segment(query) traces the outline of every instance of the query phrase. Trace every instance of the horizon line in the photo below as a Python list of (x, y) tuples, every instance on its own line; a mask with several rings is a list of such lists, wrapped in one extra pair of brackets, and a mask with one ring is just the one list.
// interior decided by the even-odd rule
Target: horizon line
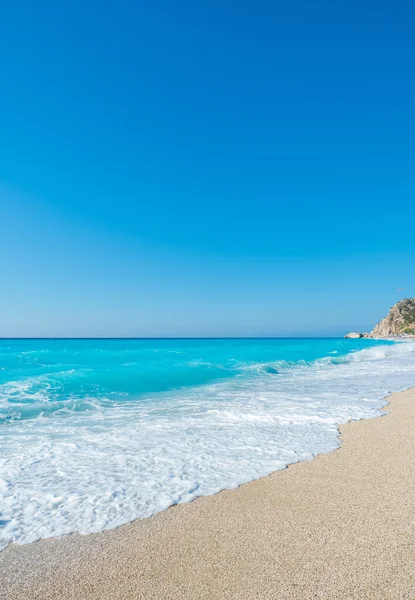
[(345, 337), (340, 335), (334, 335), (330, 336), (326, 335), (316, 336), (295, 335), (289, 336), (196, 336), (188, 337), (190, 336), (179, 337), (175, 336), (139, 337), (79, 337), (56, 337), (52, 336), (32, 337), (0, 337), (0, 340), (220, 340), (243, 340), (266, 339), (335, 339)]

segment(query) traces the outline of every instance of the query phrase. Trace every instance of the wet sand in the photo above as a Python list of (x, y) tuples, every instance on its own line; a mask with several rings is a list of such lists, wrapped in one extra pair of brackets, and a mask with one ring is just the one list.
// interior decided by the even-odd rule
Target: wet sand
[(198, 600), (341, 599), (415, 599), (415, 388), (391, 396), (387, 416), (341, 426), (341, 448), (327, 455), (321, 455), (310, 461), (295, 464), (264, 479), (187, 504), (174, 507), (152, 518), (103, 533), (86, 536), (76, 535), (51, 539), (24, 546), (12, 545), (0, 554), (0, 598), (9, 600), (54, 599), (94, 600), (141, 599)]

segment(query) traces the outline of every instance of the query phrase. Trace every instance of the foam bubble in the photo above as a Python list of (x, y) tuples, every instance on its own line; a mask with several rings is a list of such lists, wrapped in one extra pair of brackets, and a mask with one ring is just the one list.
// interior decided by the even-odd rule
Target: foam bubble
[[(233, 379), (134, 400), (112, 402), (110, 397), (85, 397), (81, 413), (75, 404), (67, 403), (52, 414), (39, 413), (37, 418), (8, 422), (2, 429), (0, 461), (0, 543), (2, 548), (12, 541), (26, 543), (42, 538), (75, 532), (90, 533), (118, 526), (138, 518), (147, 517), (176, 503), (189, 501), (198, 496), (212, 494), (264, 476), (289, 464), (339, 447), (337, 424), (350, 420), (376, 416), (389, 390), (403, 389), (415, 384), (415, 344), (404, 343), (369, 348), (340, 357), (327, 357), (308, 364), (269, 363), (267, 373), (264, 364), (248, 367)], [(47, 394), (47, 385), (34, 392), (28, 383), (8, 383), (8, 394), (23, 405), (27, 394), (33, 402), (34, 394)], [(36, 400), (45, 404), (51, 399), (40, 395)]]

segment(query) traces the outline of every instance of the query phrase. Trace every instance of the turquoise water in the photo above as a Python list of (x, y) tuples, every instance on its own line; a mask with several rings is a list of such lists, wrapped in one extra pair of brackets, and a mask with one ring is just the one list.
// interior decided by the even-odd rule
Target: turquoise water
[(299, 460), (306, 460), (338, 446), (338, 424), (353, 419), (377, 416), (387, 393), (415, 385), (415, 344), (372, 340), (306, 339), (131, 340), (0, 340), (0, 549), (12, 541), (24, 543), (55, 535), (96, 532), (151, 515), (170, 506), (251, 481)]
[(0, 423), (9, 420), (35, 418), (41, 414), (46, 415), (65, 408), (75, 411), (91, 410), (91, 398), (107, 405), (121, 401), (144, 399), (152, 394), (186, 387), (197, 386), (224, 379), (245, 376), (252, 377), (254, 371), (276, 373), (290, 365), (307, 363), (331, 355), (333, 364), (350, 352), (369, 347), (392, 343), (381, 341), (333, 339), (276, 339), (160, 340), (156, 339), (142, 340), (42, 340), (5, 340), (0, 342)]

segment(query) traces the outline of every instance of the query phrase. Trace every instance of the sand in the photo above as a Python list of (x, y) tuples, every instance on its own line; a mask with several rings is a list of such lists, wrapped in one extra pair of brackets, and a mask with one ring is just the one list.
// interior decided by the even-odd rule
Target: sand
[(46, 540), (26, 546), (11, 545), (0, 554), (0, 599), (101, 599), (243, 600), (294, 599), (415, 599), (415, 389), (392, 395), (387, 416), (341, 426), (341, 448), (327, 455), (320, 455), (311, 461), (295, 464), (264, 479), (187, 504), (174, 507), (152, 518), (100, 534), (86, 536), (76, 535)]

